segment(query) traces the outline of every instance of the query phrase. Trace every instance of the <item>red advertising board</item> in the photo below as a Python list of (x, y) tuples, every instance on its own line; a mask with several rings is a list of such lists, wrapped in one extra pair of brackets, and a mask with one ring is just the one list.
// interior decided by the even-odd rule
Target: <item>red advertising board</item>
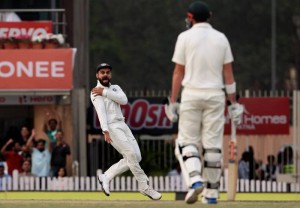
[[(279, 97), (277, 98), (242, 98), (238, 101), (244, 106), (245, 111), (242, 118), (242, 123), (237, 126), (237, 134), (251, 135), (278, 134), (289, 134), (290, 121), (289, 100), (287, 97)], [(230, 121), (227, 111), (225, 115), (226, 120), (225, 125), (225, 134), (230, 134)]]
[[(129, 98), (129, 101), (127, 105), (122, 105), (121, 108), (126, 122), (133, 132), (135, 134), (147, 134), (154, 135), (171, 134), (177, 132), (177, 125), (170, 122), (165, 113), (164, 107), (165, 106), (161, 104), (162, 98), (142, 98), (138, 99), (134, 98)], [(94, 130), (100, 129), (100, 124), (95, 110), (93, 106), (93, 126), (92, 124)]]
[(68, 48), (68, 49), (28, 49), (8, 50), (10, 49), (0, 50), (0, 91), (17, 90), (29, 91), (32, 90), (70, 90), (73, 86), (72, 72), (73, 68), (73, 60), (75, 53), (75, 49)]
[(33, 37), (31, 36), (45, 35), (48, 33), (52, 33), (52, 22), (50, 21), (23, 21), (21, 22), (0, 22), (0, 38), (15, 37), (24, 36), (28, 36)]
[[(289, 99), (285, 97), (281, 98), (242, 98), (238, 101), (243, 105), (244, 105), (245, 111), (243, 115), (242, 123), (237, 128), (237, 134), (252, 135), (277, 134), (289, 134), (290, 121), (289, 108)], [(177, 133), (178, 130), (177, 123), (172, 123), (168, 120), (164, 111), (164, 106), (160, 103), (162, 103), (163, 98), (137, 98), (133, 99), (129, 99), (129, 104), (122, 106), (123, 113), (125, 117), (126, 122), (135, 134), (144, 134), (157, 135)], [(227, 111), (225, 113), (225, 134), (230, 134), (230, 120)], [(95, 110), (93, 110), (93, 125), (94, 129), (99, 129), (100, 125)]]

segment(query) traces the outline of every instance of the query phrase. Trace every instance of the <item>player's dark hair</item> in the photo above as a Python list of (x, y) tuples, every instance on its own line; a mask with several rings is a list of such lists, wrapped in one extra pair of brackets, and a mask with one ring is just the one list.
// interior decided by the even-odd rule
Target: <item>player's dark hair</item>
[(193, 16), (193, 17), (196, 21), (197, 22), (203, 22), (207, 21), (210, 17), (210, 10), (208, 6), (205, 2), (199, 1), (197, 1), (189, 5), (188, 12), (194, 15)]

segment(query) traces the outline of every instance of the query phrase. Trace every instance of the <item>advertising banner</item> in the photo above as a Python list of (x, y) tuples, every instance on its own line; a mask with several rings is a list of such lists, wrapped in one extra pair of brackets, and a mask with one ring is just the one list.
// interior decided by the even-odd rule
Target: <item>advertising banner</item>
[(0, 91), (19, 90), (23, 91), (40, 90), (71, 90), (73, 86), (72, 69), (73, 71), (73, 61), (76, 49), (67, 48), (69, 49), (26, 49), (8, 50), (10, 49), (0, 50)]
[(55, 104), (55, 96), (50, 95), (40, 96), (28, 96), (22, 95), (20, 96), (0, 95), (0, 106), (3, 105), (42, 105)]
[[(285, 96), (280, 98), (242, 98), (238, 101), (243, 105), (244, 105), (245, 111), (243, 115), (242, 122), (237, 128), (237, 133), (247, 135), (284, 134), (289, 134), (290, 121), (289, 104), (289, 99)], [(136, 98), (134, 99), (130, 98), (128, 104), (123, 106), (122, 107), (123, 114), (126, 122), (135, 134), (146, 134), (153, 135), (174, 134), (178, 132), (178, 123), (171, 123), (166, 116), (162, 102), (163, 98)], [(100, 126), (97, 114), (93, 107), (93, 128), (99, 131)], [(226, 109), (225, 114), (225, 134), (230, 134), (230, 120)]]
[[(164, 110), (164, 105), (162, 105), (162, 98), (129, 98), (128, 104), (121, 106), (122, 111), (126, 122), (129, 126), (134, 134), (145, 134), (154, 135), (171, 134), (177, 132), (177, 123), (171, 123), (167, 117)], [(100, 129), (100, 124), (95, 110), (93, 107), (93, 129)]]
[(52, 33), (52, 22), (50, 21), (23, 21), (21, 22), (0, 22), (0, 39), (3, 38), (13, 37), (28, 36), (33, 37), (31, 36), (45, 35), (48, 33)]
[[(289, 100), (287, 97), (269, 98), (240, 98), (239, 102), (243, 105), (245, 110), (242, 119), (242, 123), (237, 126), (237, 133), (247, 135), (253, 134), (253, 135), (276, 134), (289, 134), (290, 120)], [(225, 134), (230, 134), (230, 122), (228, 114), (226, 112)]]

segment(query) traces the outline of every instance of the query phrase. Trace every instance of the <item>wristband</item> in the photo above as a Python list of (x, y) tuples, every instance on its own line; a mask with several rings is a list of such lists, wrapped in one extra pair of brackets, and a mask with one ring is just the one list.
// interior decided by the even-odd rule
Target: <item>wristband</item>
[(225, 85), (225, 87), (227, 94), (232, 94), (236, 92), (236, 83), (234, 82), (231, 84)]

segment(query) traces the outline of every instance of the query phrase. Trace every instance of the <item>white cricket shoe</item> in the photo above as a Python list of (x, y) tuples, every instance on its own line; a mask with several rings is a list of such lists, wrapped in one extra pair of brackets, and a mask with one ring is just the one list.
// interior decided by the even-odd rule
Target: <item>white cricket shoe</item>
[(193, 184), (192, 188), (189, 189), (188, 192), (185, 197), (185, 202), (189, 204), (196, 203), (194, 202), (198, 201), (198, 195), (201, 194), (204, 188), (204, 183), (202, 182), (195, 182), (197, 183)]
[(150, 187), (149, 186), (146, 188), (139, 191), (144, 195), (149, 197), (150, 198), (154, 200), (158, 200), (161, 199), (162, 195), (158, 192), (154, 190)]
[(102, 187), (102, 190), (106, 196), (109, 196), (110, 195), (109, 186), (109, 181), (105, 175), (106, 174), (102, 174), (98, 175), (98, 180)]

